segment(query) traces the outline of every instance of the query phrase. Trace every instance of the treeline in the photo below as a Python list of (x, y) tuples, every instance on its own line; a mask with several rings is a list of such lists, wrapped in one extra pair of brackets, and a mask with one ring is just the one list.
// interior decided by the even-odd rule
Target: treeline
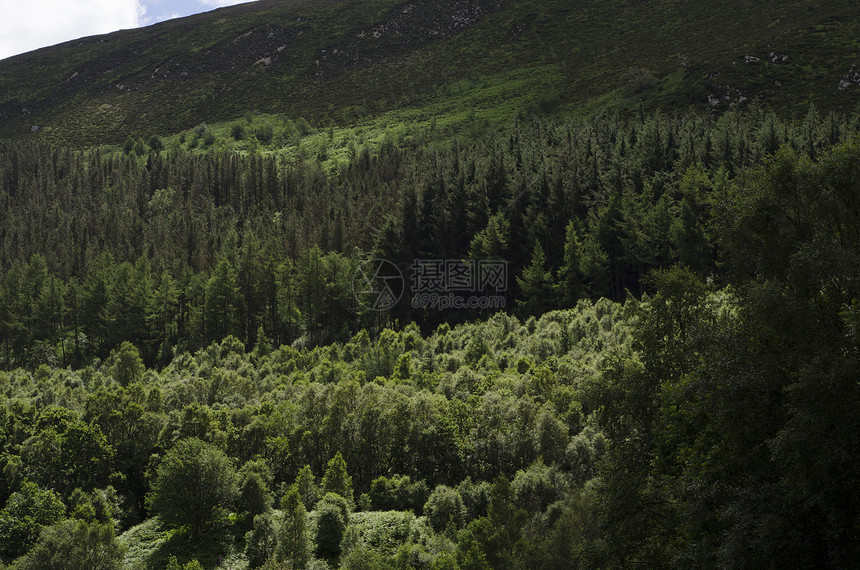
[[(500, 259), (508, 262), (507, 306), (525, 315), (574, 306), (579, 298), (641, 296), (648, 272), (680, 263), (724, 283), (726, 266), (718, 245), (715, 214), (730, 182), (784, 145), (813, 159), (860, 128), (860, 115), (820, 117), (813, 107), (803, 120), (785, 121), (755, 109), (714, 118), (698, 116), (598, 117), (585, 122), (517, 121), (504, 133), (476, 143), (401, 145), (390, 139), (374, 150), (356, 150), (350, 163), (329, 174), (317, 160), (289, 163), (279, 154), (243, 154), (214, 150), (191, 153), (181, 147), (158, 152), (78, 150), (0, 142), (0, 233), (0, 323), (4, 364), (82, 363), (95, 356), (104, 358), (125, 339), (141, 348), (146, 364), (166, 364), (174, 353), (197, 349), (231, 333), (253, 348), (261, 332), (273, 344), (344, 340), (363, 327), (379, 327), (380, 319), (362, 314), (353, 294), (352, 278), (360, 261), (372, 256), (393, 261), (406, 275), (414, 259)], [(445, 320), (476, 316), (412, 309), (407, 299), (387, 315), (389, 323), (417, 321), (426, 332)]]
[[(494, 480), (503, 475), (514, 485), (505, 491), (526, 499), (535, 515), (592, 476), (606, 443), (588, 419), (591, 403), (583, 404), (573, 379), (579, 370), (584, 387), (597, 380), (596, 358), (632, 342), (631, 314), (619, 305), (603, 300), (523, 322), (500, 313), (486, 323), (452, 329), (444, 324), (433, 336), (423, 337), (414, 325), (398, 333), (387, 328), (375, 341), (362, 331), (346, 343), (307, 349), (261, 347), (250, 352), (232, 336), (197, 353), (180, 355), (161, 371), (146, 369), (135, 346), (125, 343), (104, 362), (78, 371), (42, 366), (30, 373), (20, 369), (1, 374), (0, 436), (3, 441), (0, 525), (1, 556), (9, 560), (26, 553), (39, 541), (40, 530), (69, 520), (112, 525), (117, 534), (157, 514), (165, 524), (192, 525), (194, 537), (250, 532), (255, 515), (270, 515), (295, 485), (304, 506), (317, 519), (330, 491), (346, 500), (348, 512), (401, 510), (429, 516), (426, 540), (438, 533), (449, 557), (455, 555), (455, 534), (468, 522), (486, 514)], [(312, 527), (313, 553), (331, 561), (339, 558), (345, 523), (334, 540)], [(250, 557), (263, 541), (260, 537), (248, 536)], [(174, 468), (181, 463), (210, 474), (196, 481), (193, 468)], [(256, 533), (268, 532), (261, 521), (253, 525)], [(225, 517), (230, 511), (240, 516), (231, 524)], [(408, 560), (426, 548), (416, 544)], [(406, 537), (398, 536), (391, 555)]]
[[(46, 365), (0, 373), (0, 441), (2, 445), (0, 555), (20, 568), (44, 568), (53, 552), (69, 552), (65, 568), (94, 568), (92, 560), (71, 567), (72, 554), (107, 553), (117, 568), (124, 558), (115, 534), (140, 521), (173, 529), (172, 547), (187, 560), (208, 539), (257, 567), (480, 568), (772, 567), (853, 568), (860, 557), (860, 466), (860, 384), (860, 140), (856, 136), (813, 157), (787, 146), (714, 189), (706, 231), (716, 252), (709, 277), (679, 262), (648, 273), (641, 298), (579, 300), (575, 308), (524, 318), (502, 313), (469, 325), (441, 325), (430, 335), (415, 326), (356, 333), (343, 342), (317, 346), (273, 346), (264, 334), (251, 349), (233, 335), (177, 356), (164, 368), (147, 367), (134, 343), (125, 342), (80, 370)], [(162, 568), (136, 544), (129, 565)]]

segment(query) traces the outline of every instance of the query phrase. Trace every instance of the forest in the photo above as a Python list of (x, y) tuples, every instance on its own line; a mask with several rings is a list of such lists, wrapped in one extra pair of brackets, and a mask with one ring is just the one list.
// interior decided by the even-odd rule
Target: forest
[[(204, 124), (180, 137), (82, 149), (43, 142), (0, 140), (0, 537), (0, 560), (11, 568), (399, 568), (854, 567), (860, 558), (860, 288), (860, 111), (781, 117), (754, 104), (721, 114), (638, 112), (575, 119), (517, 115), (503, 128), (481, 136), (441, 137), (431, 129), (387, 132), (379, 144), (348, 143), (346, 160), (329, 160), (333, 147), (286, 156), (257, 143), (295, 135), (239, 124), (217, 138)], [(504, 309), (444, 311), (410, 305), (409, 278), (403, 300), (384, 312), (367, 308), (356, 295), (356, 274), (370, 259), (386, 260), (406, 273), (416, 260), (505, 261)]]

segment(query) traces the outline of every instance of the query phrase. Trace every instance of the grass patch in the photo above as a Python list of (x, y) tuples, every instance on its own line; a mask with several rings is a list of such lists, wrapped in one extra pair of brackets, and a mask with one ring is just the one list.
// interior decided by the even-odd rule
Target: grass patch
[(196, 558), (206, 568), (224, 568), (234, 570), (246, 570), (247, 561), (241, 548), (242, 544), (237, 544), (232, 538), (232, 527), (213, 532), (198, 541), (193, 540), (187, 532), (165, 528), (158, 517), (154, 517), (129, 529), (120, 536), (119, 541), (127, 547), (124, 566), (128, 568), (156, 570), (163, 570), (167, 565), (171, 556), (175, 556), (182, 565)]

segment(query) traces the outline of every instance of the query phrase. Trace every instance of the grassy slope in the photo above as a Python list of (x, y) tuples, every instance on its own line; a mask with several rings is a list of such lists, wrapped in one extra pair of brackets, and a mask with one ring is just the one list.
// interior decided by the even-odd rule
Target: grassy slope
[[(444, 124), (459, 124), (474, 108), (479, 117), (491, 122), (507, 119), (516, 109), (543, 112), (586, 112), (605, 107), (633, 108), (641, 101), (648, 107), (708, 106), (708, 95), (729, 95), (722, 108), (741, 97), (760, 98), (781, 110), (804, 111), (812, 100), (822, 109), (854, 107), (860, 85), (839, 92), (835, 86), (852, 65), (860, 63), (860, 5), (852, 0), (687, 1), (667, 0), (549, 0), (539, 3), (521, 1), (447, 0), (436, 2), (399, 2), (395, 0), (293, 0), (237, 6), (145, 28), (75, 41), (0, 61), (0, 136), (26, 136), (33, 124), (43, 127), (36, 136), (87, 143), (120, 141), (127, 136), (168, 135), (204, 122), (225, 122), (255, 112), (307, 117), (314, 123), (352, 124), (394, 111), (417, 123), (436, 117)], [(773, 65), (765, 57), (772, 51), (790, 56), (786, 62)], [(636, 94), (633, 70), (638, 70), (644, 92)], [(760, 64), (743, 64), (745, 54), (763, 58)]]

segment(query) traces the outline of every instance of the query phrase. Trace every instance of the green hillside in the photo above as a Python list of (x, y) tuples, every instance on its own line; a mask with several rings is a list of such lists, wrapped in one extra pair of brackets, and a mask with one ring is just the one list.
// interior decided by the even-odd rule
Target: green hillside
[(0, 570), (331, 570), (521, 570), (667, 568), (857, 568), (860, 553), (860, 196), (860, 5), (854, 2), (610, 0), (524, 2), (472, 0), (425, 2), (296, 0), (242, 5), (141, 29), (81, 40), (0, 61), (0, 321)]
[(850, 0), (695, 1), (551, 0), (541, 2), (472, 0), (447, 0), (436, 2), (266, 0), (132, 30), (78, 40), (0, 61), (0, 137), (23, 137), (39, 126), (36, 137), (78, 144), (121, 142), (128, 136), (168, 135), (200, 124), (233, 120), (254, 112), (302, 116), (317, 124), (353, 124), (392, 110), (416, 109), (413, 121), (429, 121), (469, 109), (494, 124), (506, 120), (517, 110), (540, 113), (565, 112), (581, 113), (608, 107), (690, 107), (721, 110), (756, 98), (779, 110), (805, 111), (811, 101), (824, 111), (854, 104), (860, 84), (838, 89), (841, 79), (859, 62), (860, 5)]

